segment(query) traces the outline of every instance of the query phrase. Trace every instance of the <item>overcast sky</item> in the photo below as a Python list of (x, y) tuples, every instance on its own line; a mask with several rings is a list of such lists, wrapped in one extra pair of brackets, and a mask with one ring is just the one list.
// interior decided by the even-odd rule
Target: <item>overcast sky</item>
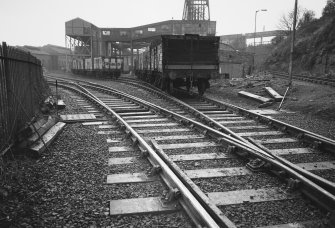
[[(1, 0), (0, 13), (0, 42), (4, 41), (11, 45), (25, 45), (42, 46), (46, 44), (51, 44), (65, 46), (65, 22), (74, 18), (79, 17), (100, 27), (133, 27), (172, 19), (181, 20), (184, 6), (184, 0)], [(294, 8), (294, 0), (209, 0), (210, 8), (211, 20), (217, 21), (217, 35), (253, 32), (254, 28), (254, 17), (256, 9), (267, 9), (267, 12), (259, 12), (257, 18), (257, 30), (262, 31), (264, 26), (266, 31), (278, 29), (278, 22), (280, 17)], [(320, 17), (327, 0), (299, 0), (299, 5), (305, 8), (312, 10), (316, 13), (316, 17)]]

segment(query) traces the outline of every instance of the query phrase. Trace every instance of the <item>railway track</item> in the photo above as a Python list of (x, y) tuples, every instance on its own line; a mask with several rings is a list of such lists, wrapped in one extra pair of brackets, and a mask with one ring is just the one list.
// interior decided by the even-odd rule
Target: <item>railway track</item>
[[(268, 153), (278, 157), (278, 159), (293, 167), (291, 163), (296, 163), (296, 171), (301, 171), (302, 174), (308, 176), (318, 183), (322, 183), (334, 192), (335, 173), (334, 175), (335, 163), (335, 141), (330, 139), (276, 120), (271, 117), (275, 112), (264, 112), (265, 116), (256, 111), (251, 111), (226, 103), (204, 97), (201, 97), (194, 93), (190, 95), (181, 89), (178, 97), (182, 102), (169, 97), (147, 85), (148, 84), (142, 84), (141, 88), (144, 88), (163, 97), (179, 105), (179, 107), (184, 106), (184, 110), (196, 111), (204, 121), (208, 125), (216, 128), (238, 139), (251, 142)], [(136, 86), (135, 82), (129, 79), (121, 81)]]
[[(305, 81), (317, 84), (322, 84), (331, 86), (335, 86), (335, 79), (324, 77), (316, 77), (304, 75), (294, 74), (293, 73), (292, 78), (295, 80)], [(289, 77), (289, 74), (287, 73), (275, 71), (270, 71), (271, 74), (276, 77), (287, 78)]]
[[(296, 222), (309, 225), (322, 224), (327, 217), (325, 211), (332, 211), (334, 207), (334, 196), (328, 192), (322, 187), (331, 187), (326, 185), (321, 187), (299, 173), (295, 170), (270, 155), (239, 136), (223, 134), (214, 121), (210, 122), (193, 109), (193, 115), (180, 106), (172, 105), (163, 109), (156, 105), (102, 86), (90, 84), (85, 86), (95, 93), (94, 101), (99, 99), (96, 103), (110, 114), (117, 117), (118, 122), (111, 126), (99, 124), (101, 128), (105, 129), (105, 134), (112, 135), (115, 127), (119, 125), (132, 140), (134, 144), (139, 145), (142, 156), (151, 158), (151, 152), (156, 152), (165, 163), (199, 202), (217, 225), (221, 227), (255, 227), (280, 224), (284, 227), (289, 223)], [(136, 157), (128, 155), (130, 148), (118, 146), (111, 150), (114, 158), (110, 160), (111, 166), (136, 165)], [(177, 187), (170, 187), (165, 199), (171, 202), (184, 198), (183, 191)], [(202, 218), (187, 208), (188, 214), (195, 224), (203, 225), (208, 223), (194, 218)], [(165, 174), (161, 164), (153, 163), (150, 174)], [(193, 120), (199, 117), (213, 127), (207, 126)], [(208, 110), (219, 114), (227, 114), (227, 111)], [(84, 105), (97, 115), (100, 111)], [(312, 200), (317, 203), (323, 210), (317, 209), (311, 201)], [(110, 175), (109, 179), (114, 181), (116, 176)], [(257, 165), (261, 161), (267, 161), (261, 166)], [(138, 173), (137, 175), (149, 177), (143, 173)], [(289, 210), (278, 214), (284, 208)], [(120, 205), (121, 201), (116, 201), (116, 205)], [(113, 93), (113, 98), (106, 95)], [(136, 137), (142, 135), (142, 140)], [(162, 176), (163, 180), (169, 178)], [(111, 138), (109, 143), (114, 143)], [(304, 211), (303, 216), (299, 211)], [(184, 205), (180, 201), (178, 205)], [(189, 118), (185, 117), (185, 113)]]
[[(150, 117), (148, 111), (144, 111), (143, 107), (128, 102), (118, 97), (100, 94), (102, 100), (87, 90), (79, 86), (69, 85), (60, 83), (59, 86), (73, 91), (84, 97), (84, 99), (77, 97), (77, 102), (90, 113), (94, 113), (99, 119), (82, 123), (86, 126), (97, 126), (99, 130), (97, 134), (106, 136), (106, 143), (110, 144), (109, 151), (111, 155), (108, 164), (111, 168), (112, 174), (106, 174), (106, 184), (113, 185), (113, 189), (118, 189), (118, 193), (123, 191), (124, 195), (113, 194), (114, 200), (110, 200), (110, 213), (112, 216), (123, 215), (164, 212), (175, 213), (174, 217), (183, 218), (187, 222), (185, 210), (193, 217), (193, 224), (202, 227), (219, 227), (211, 217), (175, 175), (167, 165), (147, 143), (127, 122), (134, 125), (137, 122), (131, 119), (143, 113), (145, 117)], [(126, 191), (130, 184), (144, 184), (149, 183), (151, 184), (144, 187), (151, 197), (139, 198), (127, 198), (127, 195), (136, 194)], [(163, 223), (167, 226), (174, 227), (173, 224)], [(180, 212), (183, 207), (185, 212)], [(187, 225), (184, 227), (191, 227), (191, 225)]]
[[(246, 142), (247, 140), (278, 159), (302, 174), (311, 178), (333, 192), (334, 190), (334, 183), (335, 178), (333, 173), (334, 167), (334, 160), (335, 141), (282, 122), (274, 120), (273, 118), (240, 108), (236, 106), (206, 98), (197, 96), (193, 93), (193, 102), (200, 102), (193, 107), (162, 92), (148, 83), (139, 83), (138, 81), (130, 79), (122, 79), (120, 81), (146, 90), (157, 95), (159, 99), (149, 98), (155, 103), (160, 104), (161, 99), (169, 100), (170, 104), (167, 109), (186, 115), (191, 118), (196, 118), (206, 124), (230, 135), (238, 139)], [(312, 162), (303, 162), (296, 165), (290, 164), (293, 163), (285, 158), (293, 157), (292, 161), (308, 160)], [(209, 106), (202, 109), (196, 109), (200, 105)], [(185, 98), (186, 93), (182, 91), (181, 99)], [(262, 126), (253, 127), (254, 124)], [(213, 113), (205, 113), (206, 110)], [(267, 141), (266, 138), (272, 139)], [(241, 126), (233, 126), (235, 125), (243, 125)], [(256, 138), (261, 138), (261, 141)]]

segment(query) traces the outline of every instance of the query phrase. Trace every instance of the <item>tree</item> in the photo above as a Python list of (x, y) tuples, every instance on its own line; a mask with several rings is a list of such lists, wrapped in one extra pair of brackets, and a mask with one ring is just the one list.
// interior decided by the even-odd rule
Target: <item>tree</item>
[[(297, 14), (297, 18), (296, 29), (300, 28), (300, 27), (305, 25), (315, 20), (315, 12), (312, 10), (308, 10), (299, 6), (298, 5)], [(293, 29), (294, 11), (294, 9), (286, 14), (283, 14), (279, 21), (278, 29), (285, 30), (290, 31)], [(331, 0), (334, 1), (335, 1), (335, 0)]]
[(300, 28), (307, 25), (313, 21), (315, 20), (315, 12), (311, 10), (304, 10), (303, 14), (298, 23), (298, 26), (296, 27)]
[[(294, 10), (291, 11), (286, 14), (283, 14), (279, 21), (278, 28), (278, 29), (282, 30), (291, 31), (293, 29), (294, 11)], [(298, 22), (301, 18), (302, 9), (299, 5), (297, 11), (297, 20)]]
[(327, 0), (327, 3), (324, 9), (323, 10), (322, 17), (324, 17), (335, 16), (335, 0)]

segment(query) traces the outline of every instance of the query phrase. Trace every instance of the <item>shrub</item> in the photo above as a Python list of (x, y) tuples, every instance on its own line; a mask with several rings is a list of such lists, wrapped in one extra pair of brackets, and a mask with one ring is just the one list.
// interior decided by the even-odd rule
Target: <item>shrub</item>
[(335, 0), (327, 0), (327, 3), (324, 9), (323, 10), (322, 17), (329, 17), (333, 16), (334, 18), (335, 14)]

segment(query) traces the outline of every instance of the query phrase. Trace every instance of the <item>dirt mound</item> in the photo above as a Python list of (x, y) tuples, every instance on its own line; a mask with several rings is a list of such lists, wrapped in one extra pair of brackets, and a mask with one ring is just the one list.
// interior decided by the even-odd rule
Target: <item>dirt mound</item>
[[(293, 56), (294, 70), (297, 73), (305, 73), (323, 76), (326, 74), (335, 76), (335, 16), (333, 17), (321, 18), (311, 22), (307, 25), (300, 28), (297, 33), (295, 45), (295, 51)], [(289, 62), (291, 37), (286, 38), (274, 48), (272, 52), (265, 61), (264, 66), (263, 64), (264, 69), (284, 71), (287, 72)]]

